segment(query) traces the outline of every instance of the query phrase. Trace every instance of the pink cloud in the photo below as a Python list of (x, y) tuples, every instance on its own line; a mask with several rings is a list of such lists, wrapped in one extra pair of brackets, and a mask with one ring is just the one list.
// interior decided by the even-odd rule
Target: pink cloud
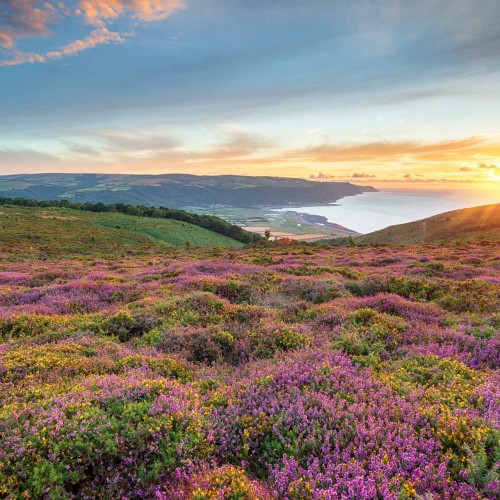
[(167, 18), (178, 10), (186, 8), (184, 0), (81, 0), (76, 14), (84, 16), (87, 22), (91, 24), (101, 24), (106, 21), (114, 19), (128, 12), (135, 18), (145, 21), (154, 21)]
[(114, 43), (121, 43), (125, 41), (123, 37), (118, 33), (109, 31), (106, 27), (102, 27), (91, 32), (89, 36), (81, 40), (77, 40), (67, 45), (56, 51), (52, 51), (45, 54), (39, 54), (14, 50), (11, 59), (0, 62), (0, 66), (10, 66), (28, 63), (42, 63), (68, 56), (105, 44)]
[[(53, 0), (0, 0), (0, 48), (9, 58), (0, 62), (0, 66), (11, 66), (28, 63), (42, 63), (68, 56), (102, 45), (112, 43), (122, 43), (126, 40), (123, 35), (109, 30), (107, 26), (117, 18), (121, 16), (127, 16), (144, 21), (155, 21), (167, 18), (178, 10), (187, 8), (184, 0), (79, 0), (77, 9), (69, 7), (68, 2)], [(31, 38), (50, 35), (50, 26), (72, 15), (76, 15), (84, 19), (86, 23), (97, 27), (89, 35), (82, 39), (74, 41), (60, 48), (44, 54), (23, 51), (16, 47), (16, 41), (25, 38)]]
[(11, 41), (22, 38), (30, 38), (38, 36), (47, 36), (50, 32), (49, 25), (55, 22), (59, 17), (58, 7), (55, 2), (51, 1), (29, 0), (4, 0), (0, 13), (5, 20), (5, 24), (2, 28), (2, 33), (10, 38)]
[(6, 33), (0, 32), (0, 47), (9, 48), (13, 46), (13, 40), (11, 36)]
[(109, 31), (107, 28), (103, 27), (93, 31), (85, 38), (81, 40), (77, 40), (63, 47), (57, 51), (53, 51), (46, 54), (47, 59), (57, 59), (62, 57), (75, 54), (79, 52), (105, 44), (113, 43), (122, 43), (126, 40), (118, 33)]
[(11, 53), (11, 58), (7, 60), (0, 61), (0, 66), (13, 66), (21, 64), (32, 63), (41, 63), (46, 62), (45, 56), (40, 54), (30, 52), (26, 52), (15, 49), (13, 49)]

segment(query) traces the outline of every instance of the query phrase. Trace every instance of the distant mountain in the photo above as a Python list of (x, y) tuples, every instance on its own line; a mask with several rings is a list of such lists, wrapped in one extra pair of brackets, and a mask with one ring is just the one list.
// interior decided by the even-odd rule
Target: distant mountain
[(459, 241), (474, 240), (482, 238), (500, 240), (500, 203), (458, 210), (448, 212), (424, 219), (404, 224), (390, 226), (384, 229), (361, 236), (356, 240), (363, 244), (376, 243), (409, 244), (414, 243), (423, 243), (441, 241)]
[(372, 187), (355, 185), (348, 182), (317, 182), (292, 178), (237, 176), (233, 175), (213, 176), (199, 176), (183, 174), (142, 175), (107, 174), (28, 174), (20, 175), (0, 176), (0, 196), (31, 198), (38, 200), (66, 198), (70, 201), (139, 204), (176, 208), (189, 207), (205, 207), (217, 205), (248, 208), (309, 205), (330, 203), (347, 196), (355, 195), (376, 190)]

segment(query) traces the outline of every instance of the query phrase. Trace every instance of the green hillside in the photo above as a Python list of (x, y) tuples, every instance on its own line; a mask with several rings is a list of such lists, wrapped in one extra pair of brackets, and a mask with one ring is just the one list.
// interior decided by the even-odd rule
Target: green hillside
[(466, 241), (484, 239), (500, 240), (500, 204), (495, 204), (457, 210), (448, 212), (424, 219), (404, 224), (391, 226), (375, 232), (367, 234), (356, 239), (358, 243), (367, 244), (381, 243), (398, 244), (424, 243), (440, 241)]
[(242, 244), (226, 236), (180, 221), (133, 216), (111, 213), (97, 213), (55, 208), (46, 209), (2, 206), (0, 210), (0, 254), (17, 249), (20, 255), (26, 256), (31, 253), (38, 257), (42, 255), (76, 254), (80, 255), (95, 254), (97, 248), (103, 255), (121, 252), (140, 252), (157, 247), (174, 246), (201, 246), (239, 248)]

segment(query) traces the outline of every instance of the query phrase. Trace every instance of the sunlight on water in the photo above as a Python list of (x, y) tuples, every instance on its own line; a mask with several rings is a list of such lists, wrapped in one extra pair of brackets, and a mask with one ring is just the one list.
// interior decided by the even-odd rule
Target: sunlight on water
[[(428, 190), (406, 189), (386, 189), (376, 192), (343, 198), (334, 205), (324, 206), (309, 206), (292, 209), (298, 212), (323, 216), (330, 222), (339, 224), (362, 233), (366, 233), (387, 227), (391, 225), (409, 222), (452, 210), (500, 202), (500, 193), (495, 190), (481, 192), (464, 190)], [(289, 207), (277, 211), (289, 211)]]

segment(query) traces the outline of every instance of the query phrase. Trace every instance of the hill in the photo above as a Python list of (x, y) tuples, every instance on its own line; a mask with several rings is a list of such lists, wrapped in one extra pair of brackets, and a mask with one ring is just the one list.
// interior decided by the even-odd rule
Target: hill
[(37, 208), (0, 206), (0, 255), (6, 252), (26, 257), (31, 255), (35, 257), (62, 255), (112, 255), (125, 253), (139, 253), (152, 252), (166, 246), (185, 246), (188, 241), (190, 246), (239, 248), (243, 246), (240, 242), (228, 237), (186, 222), (128, 215), (116, 213), (97, 213), (57, 208)]
[(166, 247), (150, 240), (143, 225), (158, 221), (103, 214), (13, 207), (2, 209), (0, 286), (0, 498), (84, 499), (89, 498), (221, 499), (394, 498), (495, 499), (500, 492), (498, 468), (499, 446), (498, 413), (500, 324), (497, 243), (429, 244), (386, 248), (314, 246), (304, 244), (255, 246), (239, 249)]
[(357, 242), (364, 244), (374, 244), (378, 243), (399, 244), (425, 243), (439, 241), (466, 241), (486, 238), (487, 239), (500, 240), (500, 204), (492, 204), (478, 207), (456, 210), (408, 223), (391, 226), (356, 238)]
[(31, 198), (38, 200), (55, 199), (65, 199), (76, 202), (87, 202), (122, 203), (140, 205), (166, 206), (170, 208), (194, 207), (205, 207), (217, 205), (248, 208), (286, 206), (330, 203), (344, 197), (376, 190), (371, 187), (353, 185), (348, 182), (315, 182), (301, 179), (274, 177), (259, 177), (228, 175), (216, 176), (199, 176), (183, 174), (142, 175), (93, 174), (33, 174), (0, 176), (0, 196)]
[(164, 207), (159, 207), (139, 205), (121, 204), (88, 203), (70, 202), (67, 200), (46, 200), (38, 201), (33, 199), (0, 197), (0, 206), (10, 206), (48, 208), (60, 208), (71, 209), (85, 212), (104, 213), (118, 213), (128, 215), (160, 219), (174, 220), (191, 224), (217, 233), (226, 236), (243, 243), (251, 243), (262, 239), (258, 234), (247, 231), (241, 227), (216, 216), (207, 214), (199, 214), (179, 209), (171, 209)]

